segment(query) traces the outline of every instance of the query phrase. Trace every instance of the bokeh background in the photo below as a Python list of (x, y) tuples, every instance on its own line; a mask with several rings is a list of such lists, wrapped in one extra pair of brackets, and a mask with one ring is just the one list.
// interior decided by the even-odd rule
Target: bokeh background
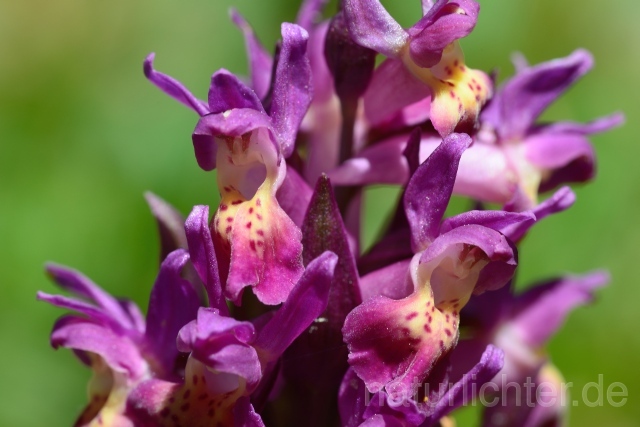
[[(294, 20), (299, 0), (192, 0), (186, 1), (0, 0), (0, 284), (0, 426), (70, 425), (85, 403), (85, 389), (90, 372), (79, 364), (68, 350), (54, 352), (47, 343), (51, 325), (62, 312), (35, 300), (36, 290), (56, 290), (43, 274), (43, 262), (50, 260), (74, 266), (116, 295), (129, 296), (144, 308), (156, 272), (158, 247), (155, 226), (142, 196), (145, 190), (154, 191), (187, 214), (194, 204), (216, 204), (215, 174), (202, 172), (194, 161), (190, 138), (196, 115), (162, 94), (143, 78), (141, 63), (149, 52), (156, 51), (156, 67), (180, 79), (197, 94), (205, 96), (211, 73), (222, 66), (239, 74), (246, 72), (243, 39), (226, 17), (232, 2), (252, 23), (266, 46), (272, 46), (279, 35), (279, 22)], [(638, 98), (640, 28), (637, 24), (640, 3), (630, 0), (600, 1), (592, 0), (481, 0), (482, 10), (475, 32), (463, 42), (468, 65), (486, 70), (497, 68), (502, 78), (512, 73), (509, 56), (521, 50), (532, 63), (566, 55), (579, 46), (594, 52), (597, 67), (544, 115), (548, 118), (584, 121), (619, 110), (626, 112), (628, 122), (623, 128), (593, 138), (599, 157), (599, 175), (593, 184), (577, 189), (578, 203), (569, 211), (540, 223), (521, 247), (520, 286), (561, 273), (606, 268), (612, 272), (613, 284), (600, 292), (597, 304), (576, 311), (548, 348), (553, 360), (576, 390), (601, 375), (605, 386), (617, 381), (625, 383), (630, 397), (623, 407), (579, 405), (570, 409), (572, 426), (631, 426), (639, 424), (640, 356), (638, 264), (640, 190)], [(385, 3), (402, 24), (410, 25), (419, 17), (419, 0)], [(365, 219), (365, 244), (371, 240), (384, 217), (384, 209), (369, 209)], [(367, 194), (368, 207), (388, 204), (396, 192), (377, 188)]]

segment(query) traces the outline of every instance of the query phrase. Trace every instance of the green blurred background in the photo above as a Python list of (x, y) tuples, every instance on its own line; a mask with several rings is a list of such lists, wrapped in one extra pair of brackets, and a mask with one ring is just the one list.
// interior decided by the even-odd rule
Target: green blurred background
[[(227, 18), (227, 8), (233, 4), (251, 21), (266, 46), (272, 46), (279, 35), (279, 22), (294, 20), (298, 0), (194, 0), (188, 1), (0, 0), (0, 261), (2, 292), (0, 299), (0, 426), (70, 425), (85, 404), (85, 388), (89, 374), (66, 349), (55, 353), (47, 343), (51, 326), (61, 311), (35, 301), (36, 290), (55, 291), (41, 271), (47, 259), (74, 266), (116, 295), (129, 296), (144, 307), (158, 265), (156, 228), (141, 194), (149, 189), (187, 213), (194, 204), (216, 204), (215, 176), (197, 168), (189, 139), (196, 116), (158, 91), (142, 77), (142, 60), (151, 51), (157, 52), (156, 67), (180, 79), (203, 98), (212, 72), (221, 67), (241, 74), (246, 72), (243, 39)], [(629, 119), (624, 128), (593, 138), (599, 156), (599, 176), (593, 184), (577, 189), (578, 202), (570, 211), (540, 223), (521, 247), (520, 285), (564, 272), (583, 272), (603, 266), (613, 273), (613, 285), (600, 292), (597, 304), (576, 311), (550, 345), (551, 357), (577, 391), (602, 373), (605, 386), (619, 380), (628, 387), (629, 399), (624, 407), (588, 407), (583, 404), (570, 409), (572, 426), (633, 426), (640, 420), (640, 370), (637, 366), (640, 347), (637, 270), (640, 233), (637, 216), (640, 205), (640, 149), (632, 144), (640, 130), (637, 123), (640, 28), (636, 24), (640, 3), (629, 0), (602, 2), (594, 0), (485, 0), (475, 32), (463, 42), (469, 66), (489, 70), (497, 67), (503, 77), (512, 73), (509, 57), (513, 51), (522, 51), (533, 63), (565, 55), (580, 46), (594, 53), (597, 67), (546, 114), (547, 119), (587, 120), (621, 109)], [(419, 0), (385, 3), (402, 24), (409, 25), (419, 17)], [(385, 215), (382, 209), (369, 209), (366, 218), (365, 242), (370, 242)], [(385, 189), (368, 192), (367, 205), (388, 204), (395, 192)]]

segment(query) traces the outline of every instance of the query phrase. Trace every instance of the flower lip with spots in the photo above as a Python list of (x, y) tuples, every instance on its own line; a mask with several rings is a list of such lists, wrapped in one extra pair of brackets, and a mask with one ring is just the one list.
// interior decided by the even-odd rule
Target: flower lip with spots
[(344, 11), (349, 29), (355, 41), (384, 55), (388, 58), (376, 71), (364, 99), (367, 118), (372, 124), (380, 123), (399, 110), (424, 98), (431, 97), (429, 116), (433, 125), (442, 137), (456, 131), (470, 131), (477, 127), (477, 119), (481, 108), (492, 95), (492, 82), (484, 72), (467, 68), (458, 40), (471, 32), (475, 25), (479, 10), (479, 4), (472, 0), (439, 0), (426, 9), (423, 18), (406, 31), (391, 17), (378, 0), (345, 0)]
[(284, 301), (302, 273), (300, 230), (280, 207), (275, 194), (285, 178), (287, 168), (283, 159), (292, 153), (298, 128), (311, 100), (311, 74), (306, 49), (308, 34), (304, 29), (294, 24), (286, 24), (282, 25), (282, 43), (273, 81), (270, 102), (266, 109), (255, 92), (226, 70), (220, 70), (213, 75), (207, 103), (199, 101), (178, 82), (154, 70), (151, 55), (145, 63), (145, 71), (148, 78), (165, 92), (195, 110), (201, 117), (192, 135), (197, 162), (205, 170), (218, 169), (218, 186), (222, 201), (212, 223), (212, 230), (226, 297), (239, 305), (244, 288), (251, 287), (260, 301), (266, 304), (278, 304)]

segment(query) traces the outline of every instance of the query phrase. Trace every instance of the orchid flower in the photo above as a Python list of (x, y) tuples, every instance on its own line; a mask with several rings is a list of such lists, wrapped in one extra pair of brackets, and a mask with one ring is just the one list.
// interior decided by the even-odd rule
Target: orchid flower
[[(565, 183), (589, 181), (595, 174), (595, 162), (593, 149), (586, 137), (591, 134), (606, 131), (622, 123), (624, 117), (617, 113), (586, 124), (567, 122), (540, 124), (535, 122), (548, 105), (556, 99), (593, 66), (591, 54), (583, 50), (578, 50), (569, 56), (529, 67), (521, 61), (516, 75), (499, 88), (493, 100), (483, 111), (480, 117), (481, 130), (473, 136), (474, 143), (462, 157), (453, 193), (472, 197), (481, 201), (508, 205), (507, 209), (521, 211), (534, 208), (539, 201), (538, 195)], [(401, 132), (365, 149), (329, 173), (333, 182), (340, 185), (405, 184), (409, 178), (409, 166), (401, 153), (407, 146), (409, 135)], [(420, 160), (426, 159), (438, 146), (440, 137), (426, 132), (420, 140)]]
[(202, 116), (193, 134), (193, 142), (198, 164), (205, 170), (217, 169), (218, 188), (221, 195), (221, 202), (212, 224), (226, 296), (238, 305), (244, 288), (250, 285), (259, 299), (266, 304), (277, 304), (283, 302), (302, 273), (300, 231), (278, 204), (276, 194), (288, 171), (283, 159), (292, 153), (298, 127), (311, 99), (309, 62), (306, 56), (307, 31), (293, 24), (282, 24), (283, 41), (275, 74), (271, 104), (268, 112), (254, 91), (226, 70), (220, 70), (213, 75), (207, 104), (198, 100), (178, 82), (154, 70), (152, 66), (153, 54), (145, 61), (145, 73), (150, 80), (168, 94), (192, 108)]
[(433, 125), (442, 137), (456, 130), (470, 131), (476, 127), (480, 109), (492, 95), (492, 83), (485, 73), (467, 67), (458, 40), (468, 35), (475, 26), (479, 10), (479, 4), (472, 0), (440, 0), (430, 5), (424, 3), (423, 18), (406, 31), (391, 17), (378, 0), (344, 0), (344, 10), (349, 30), (356, 42), (389, 57), (377, 70), (365, 97), (365, 112), (370, 122), (377, 124), (397, 110), (431, 96), (429, 116)]
[(79, 298), (72, 298), (40, 292), (37, 298), (53, 305), (75, 311), (80, 315), (65, 315), (56, 322), (51, 337), (53, 348), (64, 347), (72, 349), (81, 361), (92, 368), (93, 376), (89, 385), (89, 403), (76, 422), (76, 426), (134, 426), (125, 407), (128, 394), (141, 382), (152, 377), (175, 379), (181, 375), (179, 352), (175, 344), (175, 337), (180, 328), (194, 318), (199, 304), (198, 297), (192, 285), (180, 277), (180, 273), (190, 256), (182, 248), (170, 253), (162, 265), (151, 295), (146, 322), (137, 307), (129, 301), (115, 299), (77, 271), (55, 265), (48, 265), (47, 272), (60, 287), (74, 294)]
[(415, 254), (411, 259), (398, 262), (364, 277), (361, 285), (365, 302), (350, 313), (345, 322), (343, 332), (350, 351), (349, 363), (371, 392), (378, 392), (391, 383), (405, 386), (425, 379), (438, 360), (457, 344), (460, 312), (473, 294), (500, 288), (512, 277), (516, 264), (515, 248), (498, 230), (516, 224), (533, 222), (534, 218), (532, 214), (507, 214), (498, 211), (491, 214), (495, 221), (481, 220), (493, 228), (467, 221), (442, 229), (440, 223), (451, 194), (460, 157), (471, 141), (467, 135), (453, 134), (445, 139), (438, 149), (417, 169), (408, 185), (404, 198), (404, 206), (411, 232), (412, 247)]

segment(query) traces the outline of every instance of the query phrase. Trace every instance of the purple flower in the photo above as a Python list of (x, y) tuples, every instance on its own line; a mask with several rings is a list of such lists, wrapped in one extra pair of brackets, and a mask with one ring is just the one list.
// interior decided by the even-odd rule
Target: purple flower
[(199, 301), (193, 285), (179, 276), (190, 256), (183, 250), (179, 249), (171, 253), (162, 264), (150, 298), (149, 311), (145, 320), (136, 306), (128, 301), (115, 299), (78, 272), (56, 265), (47, 265), (47, 272), (60, 287), (74, 294), (78, 298), (72, 298), (38, 292), (38, 298), (56, 306), (78, 312), (61, 317), (54, 326), (50, 341), (55, 348), (63, 347), (72, 348), (81, 361), (93, 369), (94, 374), (89, 386), (90, 402), (76, 422), (78, 426), (98, 424), (112, 426), (133, 426), (125, 407), (127, 395), (141, 382), (152, 377), (174, 379), (181, 375), (181, 360), (175, 341), (178, 330), (195, 317)]
[(544, 192), (566, 182), (583, 182), (593, 178), (595, 161), (593, 149), (586, 136), (593, 133), (605, 131), (620, 124), (624, 118), (619, 113), (587, 124), (567, 122), (541, 124), (535, 123), (541, 113), (570, 86), (592, 68), (593, 62), (592, 54), (583, 50), (577, 50), (567, 57), (532, 66), (520, 62), (516, 75), (501, 86), (491, 104), (483, 111), (481, 118), (483, 129), (476, 138), (480, 145), (495, 147), (492, 158), (503, 158), (503, 174), (515, 189), (509, 195), (510, 199), (494, 200), (500, 202), (509, 202), (513, 209), (519, 210), (528, 209), (536, 204), (538, 192)]
[(261, 419), (247, 399), (259, 386), (262, 378), (277, 375), (277, 361), (287, 348), (311, 323), (326, 308), (333, 270), (337, 260), (335, 255), (327, 252), (312, 261), (284, 304), (266, 320), (258, 319), (254, 322), (238, 321), (211, 308), (200, 308), (197, 319), (185, 326), (180, 332), (178, 338), (178, 348), (189, 356), (183, 381), (170, 381), (158, 379), (150, 379), (141, 383), (129, 397), (128, 405), (138, 425), (143, 426), (163, 425), (164, 420), (185, 425), (198, 425), (203, 422), (215, 425), (263, 425)]
[[(563, 183), (587, 181), (593, 177), (595, 162), (593, 148), (586, 138), (589, 134), (608, 130), (620, 124), (624, 118), (619, 113), (584, 124), (564, 122), (537, 125), (536, 121), (545, 108), (592, 67), (592, 57), (587, 51), (579, 50), (567, 57), (530, 67), (521, 64), (516, 75), (501, 87), (490, 104), (484, 109), (480, 118), (481, 130), (473, 136), (474, 144), (463, 154), (453, 192), (486, 202), (508, 204), (507, 209), (520, 211), (531, 209), (538, 203), (538, 194), (552, 189)], [(383, 183), (404, 185), (409, 179), (409, 166), (401, 153), (406, 148), (409, 134), (394, 135), (362, 151), (329, 174), (333, 182), (344, 185), (357, 185)], [(437, 148), (440, 138), (427, 132), (420, 140), (420, 160), (424, 160)]]
[[(484, 410), (484, 425), (492, 426), (500, 419), (504, 426), (542, 426), (551, 423), (561, 423), (565, 416), (567, 399), (561, 376), (544, 351), (547, 342), (562, 325), (569, 314), (574, 308), (592, 301), (596, 290), (606, 284), (609, 279), (607, 273), (596, 272), (581, 276), (568, 276), (538, 284), (516, 296), (508, 285), (496, 292), (489, 293), (473, 298), (463, 316), (470, 329), (471, 338), (461, 341), (451, 356), (455, 367), (462, 372), (487, 344), (492, 344), (502, 349), (505, 355), (504, 368), (492, 379), (493, 387), (487, 387), (503, 400), (496, 401)], [(536, 386), (544, 387), (547, 391), (556, 393), (554, 405), (538, 403), (535, 393)], [(503, 386), (510, 383), (521, 385), (519, 402), (515, 387), (507, 387), (505, 393), (501, 392)], [(527, 383), (533, 390), (525, 393)]]
[(389, 58), (377, 69), (364, 100), (367, 119), (374, 124), (380, 123), (403, 107), (417, 102), (427, 97), (431, 97), (429, 116), (434, 127), (444, 137), (455, 130), (468, 131), (475, 128), (480, 109), (492, 93), (492, 84), (487, 75), (480, 71), (469, 69), (464, 62), (464, 56), (457, 40), (468, 35), (475, 26), (480, 5), (471, 0), (439, 0), (435, 4), (423, 3), (423, 18), (406, 31), (391, 17), (378, 0), (345, 0), (344, 11), (350, 32), (355, 41), (384, 55)]
[(365, 302), (350, 313), (346, 320), (343, 332), (350, 351), (349, 363), (371, 392), (378, 392), (391, 383), (405, 387), (423, 381), (439, 359), (457, 344), (460, 312), (473, 294), (500, 288), (510, 279), (516, 266), (515, 251), (511, 243), (498, 231), (516, 224), (533, 222), (533, 214), (489, 213), (493, 221), (477, 216), (477, 220), (493, 227), (475, 224), (473, 219), (442, 229), (440, 223), (451, 194), (460, 157), (471, 141), (467, 135), (454, 134), (446, 138), (440, 146), (416, 171), (408, 185), (404, 198), (404, 206), (411, 233), (412, 246), (415, 254), (412, 259), (394, 264), (363, 277), (361, 285)]
[(261, 301), (267, 304), (282, 303), (302, 273), (300, 231), (278, 204), (276, 193), (288, 173), (284, 158), (291, 154), (298, 128), (311, 100), (310, 68), (306, 54), (307, 32), (294, 24), (282, 24), (283, 41), (275, 73), (270, 104), (266, 108), (253, 90), (227, 71), (221, 70), (213, 75), (207, 103), (198, 100), (176, 81), (152, 69), (153, 54), (145, 61), (145, 73), (150, 80), (168, 94), (192, 108), (202, 116), (193, 134), (193, 144), (199, 165), (207, 171), (217, 167), (218, 186), (222, 200), (212, 224), (215, 242), (227, 298), (238, 304), (244, 288), (250, 286)]

